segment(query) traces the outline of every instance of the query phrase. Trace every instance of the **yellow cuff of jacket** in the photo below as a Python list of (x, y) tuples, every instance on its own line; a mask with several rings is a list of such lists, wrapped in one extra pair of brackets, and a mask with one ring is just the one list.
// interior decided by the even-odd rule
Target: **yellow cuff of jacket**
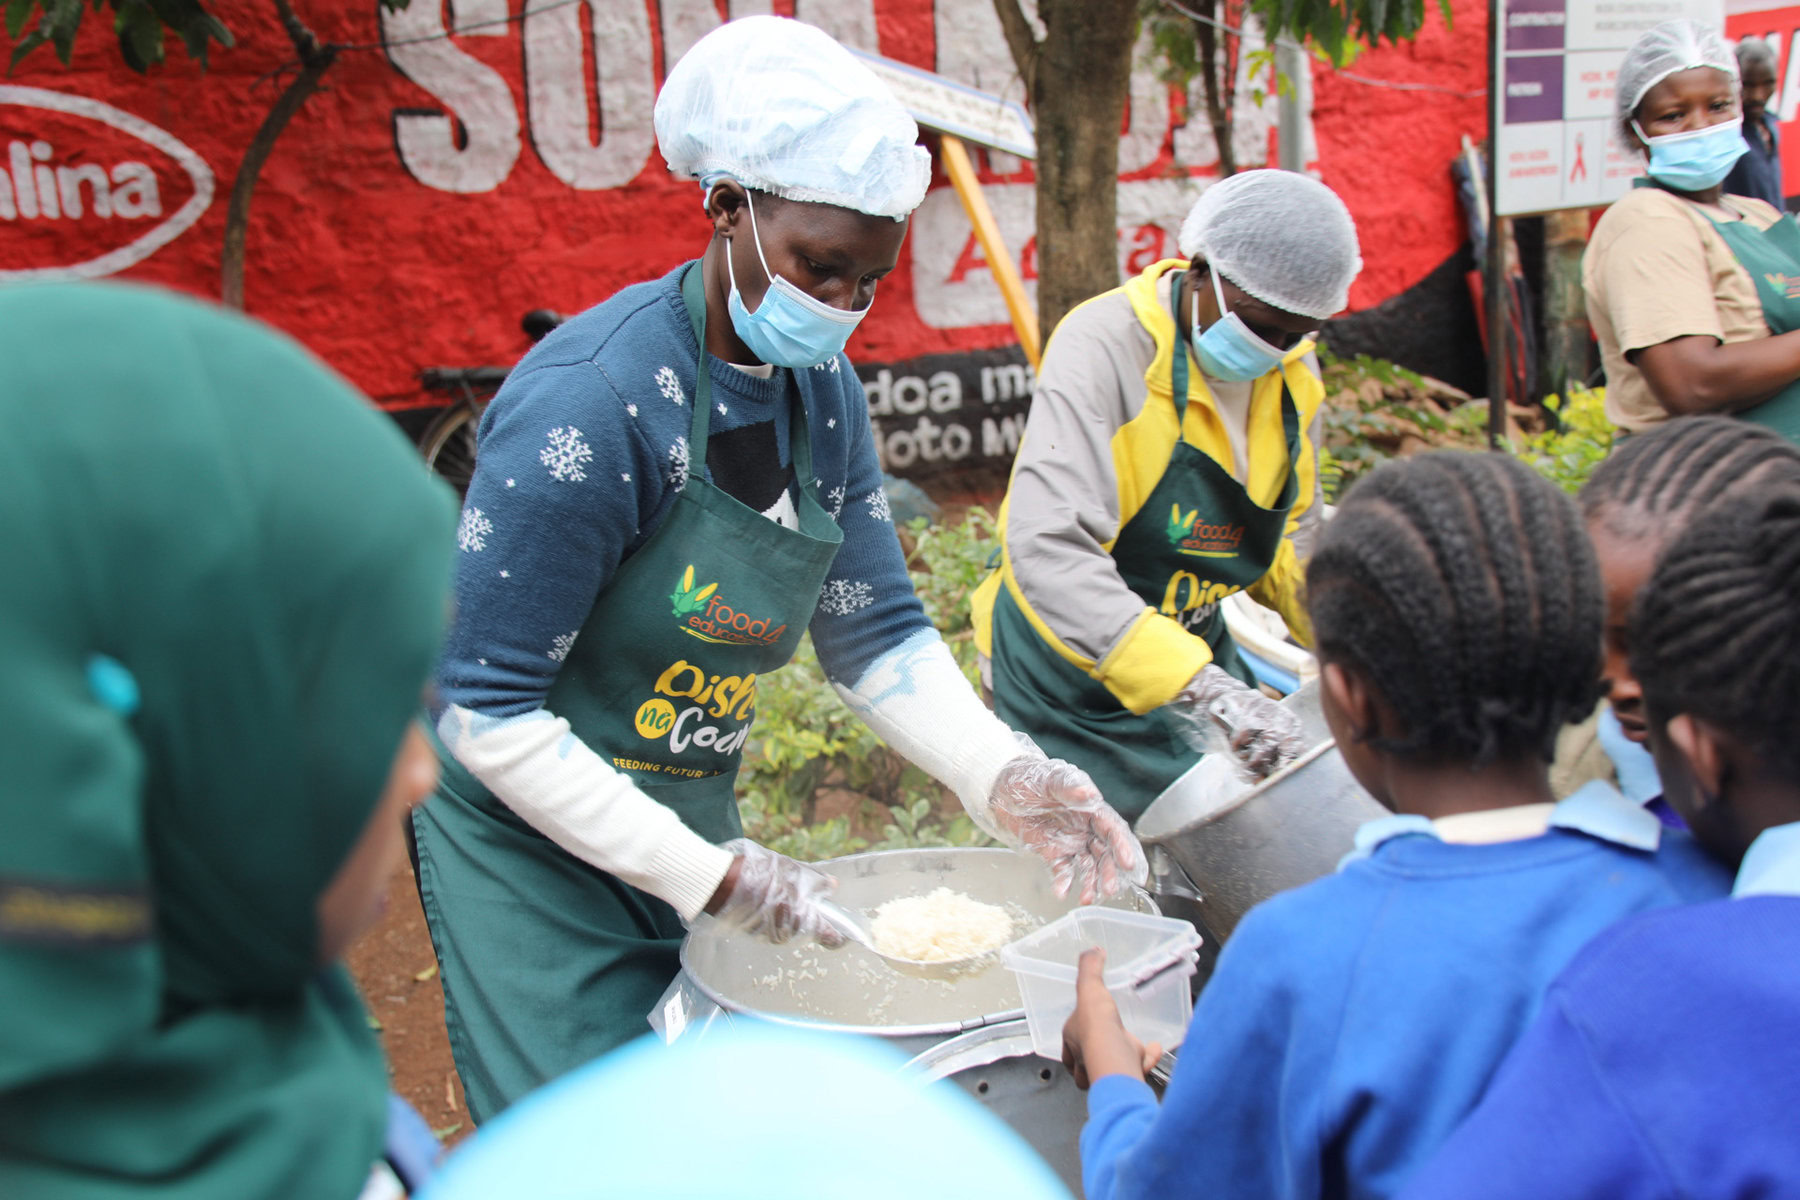
[(1139, 716), (1169, 702), (1213, 657), (1205, 641), (1186, 630), (1175, 620), (1148, 607), (1107, 655), (1089, 672), (1129, 710)]

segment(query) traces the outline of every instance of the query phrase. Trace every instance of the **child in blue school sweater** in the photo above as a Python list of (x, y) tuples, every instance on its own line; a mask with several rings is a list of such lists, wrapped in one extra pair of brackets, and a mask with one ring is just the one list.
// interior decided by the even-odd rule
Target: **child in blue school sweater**
[(1547, 774), (1557, 730), (1591, 710), (1598, 686), (1602, 604), (1593, 556), (1572, 501), (1507, 456), (1434, 453), (1387, 465), (1356, 486), (1322, 536), (1306, 575), (1327, 719), (1351, 772), (1394, 816), (1365, 825), (1340, 872), (1262, 903), (1238, 925), (1201, 997), (1162, 1105), (1140, 1075), (1141, 1049), (1128, 1037), (1099, 978), (1102, 954), (1085, 954), (1078, 1006), (1065, 1031), (1067, 1060), (1092, 1085), (1081, 1150), (1088, 1200), (1203, 1196), (1213, 1200), (1391, 1196), (1474, 1106), (1503, 1056), (1533, 1019), (1545, 989), (1580, 948), (1608, 926), (1642, 911), (1722, 895), (1729, 877), (1689, 839), (1598, 782), (1554, 804)]
[(1472, 1117), (1409, 1185), (1406, 1196), (1473, 1198), (1531, 1196), (1632, 1200), (1696, 1197), (1773, 1200), (1800, 1196), (1800, 738), (1800, 466), (1789, 464), (1758, 499), (1713, 506), (1670, 548), (1637, 601), (1630, 628), (1631, 664), (1643, 687), (1650, 740), (1668, 798), (1707, 848), (1738, 871), (1731, 899), (1651, 914), (1621, 924), (1584, 950), (1550, 990), (1542, 1016), (1521, 1041)]
[(1658, 559), (1697, 515), (1720, 503), (1740, 502), (1763, 493), (1771, 480), (1793, 472), (1800, 463), (1800, 448), (1770, 429), (1730, 416), (1702, 415), (1672, 419), (1615, 447), (1582, 487), (1578, 501), (1601, 576), (1605, 608), (1602, 672), (1608, 704), (1600, 726), (1600, 741), (1615, 764), (1621, 790), (1630, 798), (1649, 805), (1670, 825), (1679, 821), (1659, 798), (1662, 788), (1648, 750), (1642, 689), (1630, 666), (1628, 629), (1633, 603), (1648, 582)]

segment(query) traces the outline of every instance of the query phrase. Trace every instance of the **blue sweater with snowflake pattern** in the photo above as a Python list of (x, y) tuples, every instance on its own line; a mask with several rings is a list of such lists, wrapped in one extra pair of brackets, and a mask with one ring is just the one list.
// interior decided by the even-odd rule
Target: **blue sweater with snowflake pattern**
[(456, 705), (500, 719), (540, 709), (574, 638), (621, 563), (655, 535), (691, 469), (769, 518), (793, 525), (793, 472), (789, 457), (790, 389), (799, 389), (810, 432), (816, 495), (845, 533), (809, 627), (822, 665), (832, 681), (853, 686), (872, 662), (930, 624), (913, 592), (881, 483), (864, 392), (844, 355), (811, 370), (777, 369), (765, 380), (707, 356), (713, 407), (705, 464), (690, 463), (688, 451), (693, 383), (700, 354), (679, 289), (685, 264), (658, 280), (630, 287), (555, 329), (518, 364), (484, 415), (478, 431), (478, 460), (459, 526), (455, 613), (438, 674), (438, 706)]

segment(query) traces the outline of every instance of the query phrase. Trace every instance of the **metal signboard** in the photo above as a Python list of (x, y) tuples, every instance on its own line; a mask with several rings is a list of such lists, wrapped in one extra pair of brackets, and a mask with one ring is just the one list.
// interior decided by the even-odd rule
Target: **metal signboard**
[(1497, 213), (1506, 216), (1603, 205), (1619, 198), (1643, 171), (1642, 156), (1623, 147), (1614, 131), (1614, 85), (1622, 56), (1639, 34), (1664, 20), (1687, 17), (1724, 29), (1724, 0), (1493, 0), (1498, 9), (1492, 73), (1496, 133)]
[(1025, 109), (1019, 104), (910, 65), (872, 53), (852, 51), (884, 81), (921, 127), (962, 138), (971, 143), (1033, 160), (1036, 156), (1035, 129)]

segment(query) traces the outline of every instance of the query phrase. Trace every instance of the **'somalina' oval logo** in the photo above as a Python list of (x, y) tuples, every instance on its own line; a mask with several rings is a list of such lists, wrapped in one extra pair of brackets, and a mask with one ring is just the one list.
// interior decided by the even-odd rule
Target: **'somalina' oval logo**
[(216, 184), (211, 169), (196, 152), (168, 132), (136, 116), (92, 98), (25, 86), (0, 85), (0, 283), (107, 276), (139, 263), (192, 227), (213, 201)]

